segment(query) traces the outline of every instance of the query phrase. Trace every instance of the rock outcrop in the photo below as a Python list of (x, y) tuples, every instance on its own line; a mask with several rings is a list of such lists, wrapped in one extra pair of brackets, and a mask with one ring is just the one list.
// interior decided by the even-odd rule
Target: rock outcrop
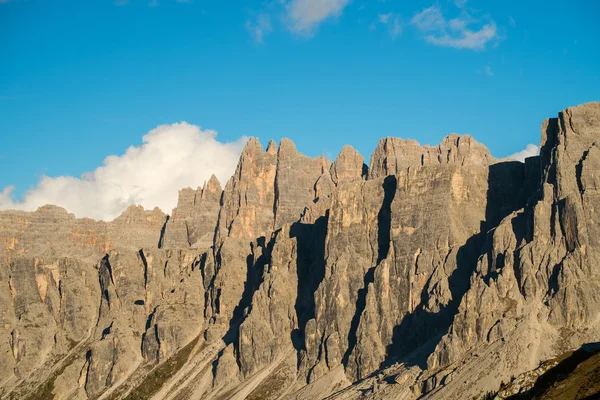
[(36, 256), (49, 255), (57, 257), (75, 257), (95, 262), (112, 248), (139, 250), (144, 247), (157, 247), (161, 237), (161, 231), (166, 221), (166, 215), (157, 208), (149, 212), (138, 206), (130, 206), (118, 217), (111, 222), (97, 221), (88, 218), (78, 219), (61, 207), (46, 205), (31, 213), (16, 211), (0, 212), (0, 257), (4, 257), (6, 263), (6, 256), (23, 255)]
[(204, 249), (212, 246), (219, 214), (222, 191), (221, 184), (213, 174), (209, 181), (195, 191), (190, 188), (180, 189), (177, 207), (173, 211), (171, 216), (166, 224), (164, 233), (160, 247), (165, 248), (193, 248)]
[(438, 146), (421, 145), (414, 140), (389, 137), (381, 140), (371, 157), (370, 178), (383, 177), (394, 174), (408, 167), (440, 165), (489, 165), (495, 161), (485, 146), (477, 142), (470, 135), (463, 135), (451, 134), (442, 140)]
[(0, 214), (0, 398), (119, 399), (124, 398), (186, 399), (314, 399), (318, 398), (355, 399), (478, 398), (507, 388), (512, 376), (537, 376), (546, 371), (543, 363), (587, 343), (600, 342), (600, 235), (597, 210), (600, 206), (600, 149), (600, 102), (567, 109), (543, 124), (541, 154), (522, 163), (496, 159), (470, 136), (449, 135), (437, 146), (422, 146), (412, 140), (382, 138), (367, 167), (360, 153), (346, 145), (333, 163), (323, 157), (311, 158), (300, 154), (289, 139), (263, 148), (257, 139), (251, 139), (243, 150), (236, 172), (223, 188), (214, 176), (199, 189), (182, 189), (171, 216), (133, 206), (110, 223), (77, 218), (57, 206), (45, 206), (32, 213), (7, 211)]

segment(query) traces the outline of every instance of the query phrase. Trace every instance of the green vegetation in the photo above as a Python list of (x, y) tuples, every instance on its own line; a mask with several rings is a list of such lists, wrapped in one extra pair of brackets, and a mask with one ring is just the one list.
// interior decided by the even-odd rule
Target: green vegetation
[(526, 393), (510, 397), (511, 400), (531, 399), (540, 400), (579, 400), (600, 398), (600, 351), (596, 349), (595, 351), (581, 349), (574, 352), (570, 352), (566, 354), (558, 359), (558, 364), (539, 377), (531, 390)]
[(11, 400), (24, 399), (22, 398), (33, 400), (51, 400), (55, 397), (53, 393), (55, 386), (55, 380), (63, 373), (66, 368), (71, 365), (83, 355), (74, 350), (78, 344), (73, 341), (69, 340), (69, 348), (72, 352), (64, 361), (61, 367), (54, 372), (47, 380), (42, 383), (28, 397), (24, 397), (16, 391), (10, 394), (9, 399)]
[(138, 400), (147, 399), (153, 396), (162, 386), (170, 378), (179, 370), (183, 367), (200, 337), (198, 336), (168, 359), (158, 366), (146, 376), (144, 380), (126, 397), (126, 400)]
[(270, 398), (277, 398), (286, 390), (290, 383), (291, 379), (291, 372), (287, 365), (282, 368), (278, 369), (273, 375), (259, 384), (249, 395), (246, 400), (260, 400)]

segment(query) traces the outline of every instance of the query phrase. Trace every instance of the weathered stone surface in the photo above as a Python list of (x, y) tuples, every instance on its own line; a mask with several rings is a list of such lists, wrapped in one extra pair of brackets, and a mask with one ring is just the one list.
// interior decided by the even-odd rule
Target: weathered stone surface
[(550, 119), (543, 124), (541, 159), (543, 175), (540, 189), (530, 205), (504, 219), (489, 237), (486, 256), (481, 258), (471, 279), (471, 289), (466, 293), (450, 331), (442, 340), (428, 361), (429, 368), (434, 369), (450, 365), (468, 356), (468, 352), (502, 341), (504, 346), (492, 355), (502, 360), (486, 371), (500, 380), (536, 368), (538, 363), (570, 348), (577, 347), (586, 342), (598, 340), (598, 270), (599, 254), (594, 242), (598, 236), (597, 215), (586, 211), (597, 207), (593, 184), (586, 195), (584, 180), (589, 183), (593, 173), (584, 173), (584, 165), (599, 162), (593, 149), (600, 134), (600, 103), (591, 103), (562, 111), (557, 119)]
[(185, 248), (189, 247), (202, 249), (206, 249), (213, 245), (214, 237), (220, 209), (220, 204), (222, 192), (221, 186), (216, 177), (212, 175), (209, 181), (205, 182), (204, 186), (194, 191), (190, 188), (183, 189), (179, 191), (178, 205), (174, 210), (165, 227), (165, 231), (161, 245), (164, 248)]
[[(383, 207), (389, 207), (390, 200), (389, 194), (385, 205), (384, 179), (377, 180), (350, 182), (340, 185), (335, 193), (329, 215), (327, 233), (325, 277), (315, 293), (316, 319), (316, 334), (308, 336), (307, 348), (320, 349), (315, 352), (321, 355), (320, 359), (307, 359), (310, 366), (309, 380), (313, 381), (322, 376), (325, 372), (340, 364), (349, 346), (351, 324), (356, 322), (355, 315), (362, 289), (368, 279), (367, 275), (378, 262), (380, 234), (377, 221)], [(391, 191), (396, 191), (394, 186)]]
[[(22, 393), (28, 386), (47, 379), (57, 379), (68, 373), (73, 374), (70, 370), (53, 377), (48, 375), (53, 364), (64, 362), (67, 368), (74, 359), (82, 360), (77, 375), (81, 382), (70, 389), (76, 391), (81, 389), (86, 396), (94, 397), (128, 377), (143, 361), (143, 356), (151, 362), (164, 360), (197, 336), (204, 326), (204, 293), (200, 264), (201, 256), (179, 251), (175, 252), (156, 250), (149, 251), (113, 250), (96, 265), (73, 259), (13, 258), (9, 265), (2, 265), (2, 277), (7, 276), (8, 290), (0, 291), (3, 312), (0, 342), (8, 356), (2, 378), (7, 385), (16, 385), (17, 393)], [(160, 343), (159, 350), (151, 356), (141, 352), (150, 346), (153, 340)], [(39, 370), (40, 366), (46, 366), (47, 370)]]
[(330, 169), (330, 174), (333, 182), (336, 184), (346, 181), (360, 180), (367, 175), (367, 167), (364, 163), (364, 158), (355, 150), (350, 145), (345, 145), (332, 165)]
[(330, 163), (326, 158), (321, 157), (314, 159), (304, 156), (297, 152), (295, 146), (291, 140), (287, 139), (283, 139), (280, 144), (278, 154), (277, 172), (276, 176), (275, 185), (274, 223), (273, 227), (274, 231), (280, 228), (285, 224), (291, 224), (299, 220), (305, 209), (316, 197), (315, 190), (315, 183), (325, 170), (329, 169)]
[[(293, 318), (291, 312), (298, 289), (295, 252), (291, 252), (292, 241), (286, 245), (283, 232), (290, 232), (290, 225), (295, 224), (303, 217), (308, 207), (315, 204), (318, 188), (317, 181), (329, 170), (330, 164), (324, 157), (313, 159), (299, 154), (291, 140), (283, 139), (278, 148), (271, 141), (265, 153), (256, 139), (251, 139), (242, 153), (236, 172), (225, 188), (215, 244), (214, 263), (214, 274), (210, 279), (208, 316), (210, 324), (206, 337), (210, 341), (222, 338), (226, 344), (236, 343), (234, 354), (245, 376), (254, 372), (267, 361), (273, 361), (275, 357), (291, 345), (291, 331), (297, 327), (297, 318)], [(284, 241), (276, 247), (285, 254), (276, 262), (293, 269), (289, 273), (277, 272), (277, 284), (272, 283), (272, 250), (277, 237)], [(255, 343), (264, 340), (265, 335), (275, 343), (266, 342), (269, 354), (258, 356), (259, 350), (249, 350), (253, 357), (249, 356), (245, 342)], [(284, 298), (268, 301), (273, 297), (262, 293), (275, 290), (290, 294)], [(264, 315), (269, 315), (271, 323), (257, 322)], [(312, 214), (317, 219), (324, 211), (321, 207)], [(289, 326), (282, 334), (287, 340), (280, 342), (282, 326)], [(285, 316), (284, 322), (274, 321)], [(256, 305), (252, 304), (254, 298), (259, 299)], [(248, 366), (248, 357), (254, 365)]]
[(489, 165), (495, 161), (485, 146), (477, 142), (470, 135), (463, 135), (451, 134), (443, 139), (438, 146), (421, 145), (414, 140), (389, 137), (381, 139), (371, 158), (369, 173), (369, 178), (376, 178), (395, 174), (399, 171), (408, 167), (442, 164), (469, 165)]
[(234, 176), (227, 182), (223, 195), (223, 205), (220, 212), (217, 233), (217, 243), (228, 237), (239, 239), (251, 240), (265, 235), (272, 230), (274, 217), (273, 212), (275, 201), (275, 181), (277, 165), (277, 150), (274, 145), (269, 145), (266, 153), (257, 139), (251, 138), (243, 150)]
[[(529, 193), (519, 193), (525, 177), (522, 163), (508, 163), (489, 166), (474, 165), (456, 166), (427, 165), (399, 170), (396, 176), (370, 181), (385, 189), (377, 195), (377, 188), (342, 185), (336, 190), (341, 202), (331, 205), (327, 265), (332, 267), (319, 291), (327, 302), (323, 301), (322, 315), (317, 314), (317, 321), (321, 320), (331, 328), (321, 328), (323, 338), (316, 340), (325, 344), (331, 331), (338, 333), (334, 341), (342, 347), (334, 351), (343, 354), (347, 374), (355, 380), (369, 375), (383, 364), (403, 357), (448, 327), (477, 259), (478, 246), (482, 244), (480, 232), (498, 222), (503, 212), (509, 212), (523, 204)], [(347, 222), (335, 224), (339, 211)], [(496, 207), (496, 198), (507, 199), (502, 207)], [(377, 200), (365, 203), (365, 196), (377, 196)], [(366, 219), (360, 213), (369, 211), (372, 216)], [(332, 329), (330, 325), (341, 318), (342, 322)], [(358, 210), (360, 215), (352, 218), (351, 210)], [(352, 235), (350, 239), (343, 238), (347, 233)], [(345, 284), (354, 286), (345, 290)], [(340, 265), (353, 265), (352, 269)], [(346, 291), (352, 295), (343, 296)]]
[(157, 208), (150, 210), (145, 210), (140, 206), (130, 206), (118, 217), (106, 224), (107, 234), (106, 234), (108, 243), (104, 249), (123, 248), (137, 250), (143, 247), (156, 247), (160, 239), (162, 229), (166, 220), (166, 216), (162, 211)]
[[(501, 381), (508, 382), (515, 376), (536, 370), (541, 362), (585, 343), (598, 342), (598, 274), (595, 267), (598, 263), (597, 249), (590, 243), (597, 216), (591, 213), (584, 216), (585, 209), (594, 209), (593, 183), (587, 198), (584, 182), (584, 165), (596, 163), (593, 149), (600, 134), (600, 103), (592, 103), (562, 111), (557, 119), (546, 121), (542, 127), (542, 147), (539, 162), (534, 158), (525, 163), (523, 186), (538, 181), (536, 189), (522, 209), (510, 213), (498, 224), (494, 223), (487, 234), (468, 287), (446, 333), (433, 350), (426, 351), (421, 358), (427, 357), (427, 363), (421, 362), (419, 370), (424, 369), (420, 377), (392, 386), (385, 384), (386, 396), (401, 398), (423, 397), (436, 399), (474, 397), (498, 390)], [(334, 398), (358, 398), (359, 393), (350, 388)], [(391, 366), (383, 371), (384, 377), (397, 372), (398, 366)], [(371, 377), (361, 384), (363, 388), (376, 380)], [(536, 165), (541, 165), (542, 176), (539, 181)], [(372, 392), (371, 398), (387, 398)], [(407, 386), (411, 388), (411, 392), (400, 395)], [(404, 365), (414, 362), (409, 356)], [(492, 210), (501, 209), (497, 204)]]
[(269, 261), (264, 265), (260, 283), (253, 294), (251, 308), (239, 329), (239, 360), (242, 374), (247, 377), (273, 362), (283, 353), (293, 350), (291, 338), (292, 332), (297, 326), (297, 316), (294, 308), (298, 284), (297, 260), (295, 241), (290, 235), (289, 226), (285, 226), (274, 234), (271, 240), (273, 248), (265, 250), (269, 253)]
[(40, 208), (34, 212), (10, 211), (0, 211), (0, 256), (7, 262), (10, 257), (25, 255), (59, 257), (74, 257), (94, 263), (112, 248), (124, 248), (136, 250), (143, 247), (156, 247), (160, 239), (161, 231), (166, 219), (165, 214), (157, 208), (147, 211), (139, 206), (131, 206), (112, 222), (96, 221), (87, 218), (77, 219), (74, 215), (59, 207), (48, 205)]

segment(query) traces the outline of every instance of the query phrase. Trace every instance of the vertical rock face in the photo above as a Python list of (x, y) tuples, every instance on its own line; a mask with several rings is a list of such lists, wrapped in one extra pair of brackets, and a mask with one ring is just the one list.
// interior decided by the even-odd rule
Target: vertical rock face
[[(488, 237), (486, 254), (480, 258), (475, 274), (471, 277), (471, 288), (464, 297), (451, 328), (428, 360), (429, 369), (434, 370), (451, 366), (471, 351), (493, 345), (501, 340), (505, 342), (500, 350), (485, 356), (501, 360), (485, 372), (499, 377), (520, 373), (537, 367), (537, 363), (561, 351), (576, 347), (586, 342), (598, 340), (598, 266), (599, 256), (595, 241), (597, 236), (594, 209), (598, 205), (593, 182), (595, 174), (585, 171), (585, 165), (594, 165), (596, 154), (593, 150), (600, 134), (600, 103), (592, 103), (562, 111), (558, 118), (546, 121), (542, 127), (541, 165), (543, 174), (540, 188), (528, 206), (504, 219)], [(445, 390), (459, 390), (451, 386)]]
[(442, 164), (471, 165), (489, 165), (495, 161), (485, 146), (475, 141), (471, 136), (452, 134), (443, 139), (439, 146), (421, 146), (416, 141), (390, 137), (381, 139), (371, 158), (369, 177), (374, 178), (395, 174), (399, 171), (408, 167)]
[(311, 331), (308, 337), (306, 347), (312, 350), (308, 355), (308, 363), (312, 365), (308, 379), (313, 381), (319, 378), (330, 369), (346, 361), (348, 354), (355, 342), (353, 334), (361, 309), (365, 286), (371, 279), (373, 268), (385, 257), (383, 248), (389, 248), (389, 232), (379, 231), (378, 218), (389, 218), (389, 207), (395, 192), (395, 177), (387, 180), (382, 179), (367, 181), (358, 181), (342, 184), (335, 193), (330, 210), (327, 230), (325, 275), (315, 294), (316, 317), (314, 322), (309, 321)]
[(31, 213), (16, 211), (0, 212), (0, 257), (5, 257), (20, 255), (43, 255), (48, 254), (55, 256), (76, 257), (94, 262), (112, 248), (119, 248), (138, 249), (144, 247), (156, 247), (160, 240), (161, 231), (166, 219), (166, 215), (157, 208), (153, 210), (145, 210), (141, 207), (131, 206), (112, 222), (96, 221), (87, 218), (79, 219), (62, 208), (54, 206), (46, 205)]
[(277, 165), (277, 150), (275, 145), (272, 141), (265, 152), (257, 139), (251, 138), (243, 150), (236, 170), (233, 177), (228, 181), (223, 194), (223, 205), (220, 212), (217, 234), (218, 243), (228, 237), (239, 239), (251, 240), (264, 235), (272, 229), (274, 217), (273, 213), (275, 201), (275, 181)]
[(298, 153), (293, 143), (288, 139), (282, 139), (278, 150), (274, 142), (270, 142), (265, 153), (258, 140), (253, 138), (247, 144), (243, 151), (235, 174), (226, 185), (223, 197), (223, 206), (219, 215), (218, 241), (227, 237), (239, 239), (252, 239), (266, 235), (286, 224), (291, 224), (300, 218), (304, 210), (315, 198), (315, 183), (325, 170), (329, 168), (330, 163), (323, 157), (312, 159)]
[(180, 190), (177, 207), (173, 211), (172, 215), (166, 224), (161, 247), (168, 248), (185, 248), (189, 247), (203, 249), (209, 248), (213, 243), (220, 208), (220, 204), (222, 192), (221, 186), (217, 178), (213, 174), (209, 181), (205, 183), (203, 187), (195, 190), (188, 188)]
[(251, 311), (240, 326), (238, 343), (240, 367), (242, 375), (249, 376), (275, 361), (277, 357), (293, 350), (291, 336), (298, 323), (294, 305), (298, 283), (296, 259), (297, 255), (294, 240), (290, 238), (289, 225), (274, 234), (271, 240), (272, 248), (267, 250), (270, 254), (268, 263), (262, 267), (263, 271), (260, 277), (261, 283), (257, 286), (252, 298)]
[(331, 167), (330, 172), (332, 180), (336, 185), (341, 182), (358, 180), (367, 176), (367, 167), (364, 163), (364, 158), (355, 150), (350, 145), (345, 145)]
[(277, 171), (275, 183), (275, 191), (276, 201), (274, 207), (274, 221), (273, 230), (280, 229), (283, 225), (293, 223), (299, 220), (304, 210), (316, 197), (315, 190), (315, 184), (317, 180), (330, 165), (329, 161), (322, 157), (314, 159), (301, 155), (297, 152), (294, 144), (288, 139), (283, 139), (280, 144), (278, 154)]
[(586, 343), (600, 341), (600, 260), (598, 219), (600, 150), (600, 102), (567, 109), (543, 124), (540, 156), (527, 159), (525, 163), (498, 161), (470, 136), (449, 135), (437, 146), (421, 146), (416, 141), (393, 138), (381, 139), (367, 168), (361, 155), (346, 145), (334, 162), (300, 155), (291, 141), (270, 142), (266, 150), (252, 138), (243, 151), (235, 173), (223, 190), (214, 176), (199, 190), (183, 189), (170, 219), (161, 212), (132, 207), (110, 223), (78, 219), (59, 207), (45, 206), (33, 213), (0, 211), (0, 336), (0, 398), (203, 398), (298, 399), (477, 398), (518, 374), (537, 368), (540, 362)]
[[(358, 183), (339, 186), (331, 208), (328, 231), (326, 277), (317, 294), (318, 313), (316, 343), (323, 343), (321, 353), (332, 359), (319, 361), (314, 371), (315, 377), (329, 369), (321, 367), (343, 363), (349, 378), (355, 380), (363, 378), (387, 363), (403, 359), (414, 349), (424, 344), (449, 326), (476, 262), (483, 233), (505, 214), (522, 206), (530, 193), (527, 189), (521, 194), (525, 171), (522, 163), (507, 163), (483, 166), (477, 157), (470, 164), (426, 165), (420, 167), (410, 166), (398, 170), (395, 176), (369, 180), (367, 185)], [(496, 207), (497, 199), (503, 199), (503, 207)], [(332, 358), (331, 354), (339, 354), (341, 358)]]
[[(310, 192), (321, 170), (314, 171), (318, 165), (313, 160), (298, 154), (290, 140), (283, 140), (278, 150), (274, 142), (270, 142), (265, 152), (257, 139), (250, 139), (243, 151), (235, 173), (225, 187), (215, 240), (214, 269), (209, 290), (210, 304), (208, 313), (210, 317), (211, 325), (208, 335), (212, 340), (223, 337), (228, 344), (238, 340), (237, 326), (245, 319), (244, 314), (260, 281), (270, 252), (266, 242), (271, 236), (276, 224), (298, 220), (303, 209), (298, 203), (304, 199), (314, 199), (314, 192)], [(287, 184), (290, 176), (295, 170), (298, 181), (292, 188)], [(279, 191), (279, 184), (286, 183), (284, 189)], [(318, 175), (314, 179), (310, 181), (310, 174)]]
[(118, 217), (114, 220), (106, 224), (108, 245), (105, 247), (108, 249), (119, 247), (125, 247), (131, 249), (138, 249), (142, 247), (156, 247), (161, 235), (161, 230), (166, 220), (166, 216), (163, 212), (156, 208), (151, 211), (146, 211), (140, 206), (131, 206)]
[[(59, 207), (45, 206), (32, 213), (9, 212), (1, 213), (4, 240), (15, 245), (4, 247), (1, 252), (0, 276), (7, 285), (0, 290), (2, 328), (0, 335), (4, 362), (0, 372), (4, 394), (8, 390), (19, 398), (32, 391), (34, 398), (42, 395), (36, 386), (48, 378), (65, 397), (72, 395), (94, 398), (126, 380), (144, 361), (164, 360), (199, 334), (203, 326), (204, 291), (199, 267), (201, 255), (158, 250), (157, 246), (165, 216), (160, 210), (146, 211), (139, 207), (130, 207), (120, 217), (108, 223), (76, 218)], [(152, 341), (160, 340), (162, 356), (155, 351), (151, 357), (142, 350), (152, 345)], [(144, 246), (152, 250), (138, 250)]]

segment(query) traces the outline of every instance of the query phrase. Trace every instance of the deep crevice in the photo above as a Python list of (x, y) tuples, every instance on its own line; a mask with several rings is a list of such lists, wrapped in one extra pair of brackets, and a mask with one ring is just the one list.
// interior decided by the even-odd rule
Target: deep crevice
[(368, 291), (368, 286), (374, 282), (374, 277), (375, 267), (371, 267), (364, 276), (364, 287), (358, 290), (355, 313), (351, 321), (350, 329), (348, 335), (348, 346), (342, 358), (342, 363), (347, 369), (350, 356), (352, 353), (357, 343), (357, 332), (361, 317), (366, 307), (366, 298)]
[(391, 205), (396, 193), (397, 183), (395, 176), (391, 175), (385, 178), (383, 183), (384, 197), (382, 205), (378, 214), (378, 255), (376, 265), (377, 265), (388, 256), (390, 247), (391, 229)]
[(163, 247), (164, 243), (164, 238), (168, 221), (169, 221), (170, 217), (168, 214), (165, 219), (165, 221), (162, 227), (160, 232), (159, 241), (157, 246), (159, 249)]
[[(314, 295), (325, 275), (325, 243), (329, 214), (328, 210), (324, 216), (320, 217), (312, 224), (294, 223), (290, 229), (290, 238), (296, 238), (297, 248), (296, 267), (297, 279), (296, 298), (294, 306), (298, 323), (298, 327), (292, 331), (291, 341), (296, 351), (306, 350), (305, 337), (306, 323), (315, 316), (315, 304)], [(298, 357), (302, 356), (298, 352)]]
[[(241, 371), (241, 366), (239, 356), (239, 328), (251, 311), (253, 296), (264, 280), (264, 273), (265, 267), (271, 262), (271, 254), (277, 235), (282, 231), (278, 230), (273, 233), (269, 242), (267, 243), (265, 237), (257, 238), (256, 243), (251, 243), (251, 254), (248, 255), (246, 260), (247, 266), (246, 270), (247, 274), (243, 292), (238, 304), (234, 309), (229, 323), (229, 327), (222, 339), (226, 346), (232, 344), (238, 366)], [(219, 308), (218, 301), (219, 293), (220, 289), (218, 289), (217, 299), (215, 300), (217, 308)], [(260, 250), (260, 254), (256, 253)]]
[(579, 191), (581, 198), (583, 198), (583, 196), (585, 189), (582, 180), (583, 162), (585, 161), (591, 150), (596, 144), (595, 141), (588, 149), (583, 152), (582, 156), (579, 161), (576, 165), (575, 169), (576, 171), (576, 178)]
[(140, 346), (141, 346), (140, 350), (142, 355), (144, 354), (144, 347), (146, 335), (152, 324), (151, 323), (154, 316), (159, 306), (156, 306), (153, 310), (148, 316), (146, 320), (145, 326), (145, 330), (141, 337)]
[[(475, 271), (480, 257), (487, 256), (490, 272), (483, 280), (489, 282), (505, 264), (504, 255), (491, 254), (492, 247), (493, 229), (507, 216), (514, 211), (524, 207), (530, 197), (538, 190), (537, 186), (527, 187), (522, 184), (526, 180), (524, 164), (519, 162), (502, 162), (489, 166), (487, 199), (485, 214), (485, 221), (481, 222), (479, 232), (470, 237), (461, 247), (452, 252), (456, 258), (456, 267), (447, 280), (451, 295), (451, 299), (436, 312), (427, 309), (425, 300), (429, 295), (422, 296), (421, 302), (412, 313), (407, 313), (393, 331), (392, 343), (387, 348), (385, 361), (381, 363), (380, 369), (396, 362), (405, 362), (409, 365), (417, 365), (423, 369), (427, 369), (427, 360), (441, 338), (451, 327), (463, 297), (470, 288), (470, 278)], [(516, 234), (519, 241), (526, 237), (526, 231)], [(519, 220), (518, 225), (524, 225), (526, 221)]]
[(156, 356), (156, 360), (159, 361), (160, 359), (160, 353), (161, 343), (159, 334), (158, 329), (158, 324), (154, 324), (154, 332), (157, 344)]
[(111, 331), (114, 321), (111, 321), (110, 325), (102, 331), (101, 338), (100, 340), (104, 340), (106, 336), (108, 336), (111, 332)]
[(147, 289), (148, 281), (148, 267), (147, 260), (144, 253), (143, 249), (141, 249), (138, 251), (138, 255), (139, 255), (143, 265), (144, 271), (144, 289)]
[(363, 278), (363, 287), (358, 291), (355, 308), (355, 312), (351, 321), (350, 329), (347, 338), (348, 346), (342, 358), (342, 363), (347, 369), (350, 357), (356, 346), (357, 342), (357, 332), (361, 317), (366, 307), (366, 297), (368, 293), (369, 285), (374, 283), (375, 269), (389, 255), (391, 236), (391, 205), (396, 193), (397, 183), (395, 176), (391, 175), (385, 178), (382, 185), (384, 190), (384, 198), (378, 216), (378, 233), (377, 240), (378, 244), (376, 265), (369, 268)]

